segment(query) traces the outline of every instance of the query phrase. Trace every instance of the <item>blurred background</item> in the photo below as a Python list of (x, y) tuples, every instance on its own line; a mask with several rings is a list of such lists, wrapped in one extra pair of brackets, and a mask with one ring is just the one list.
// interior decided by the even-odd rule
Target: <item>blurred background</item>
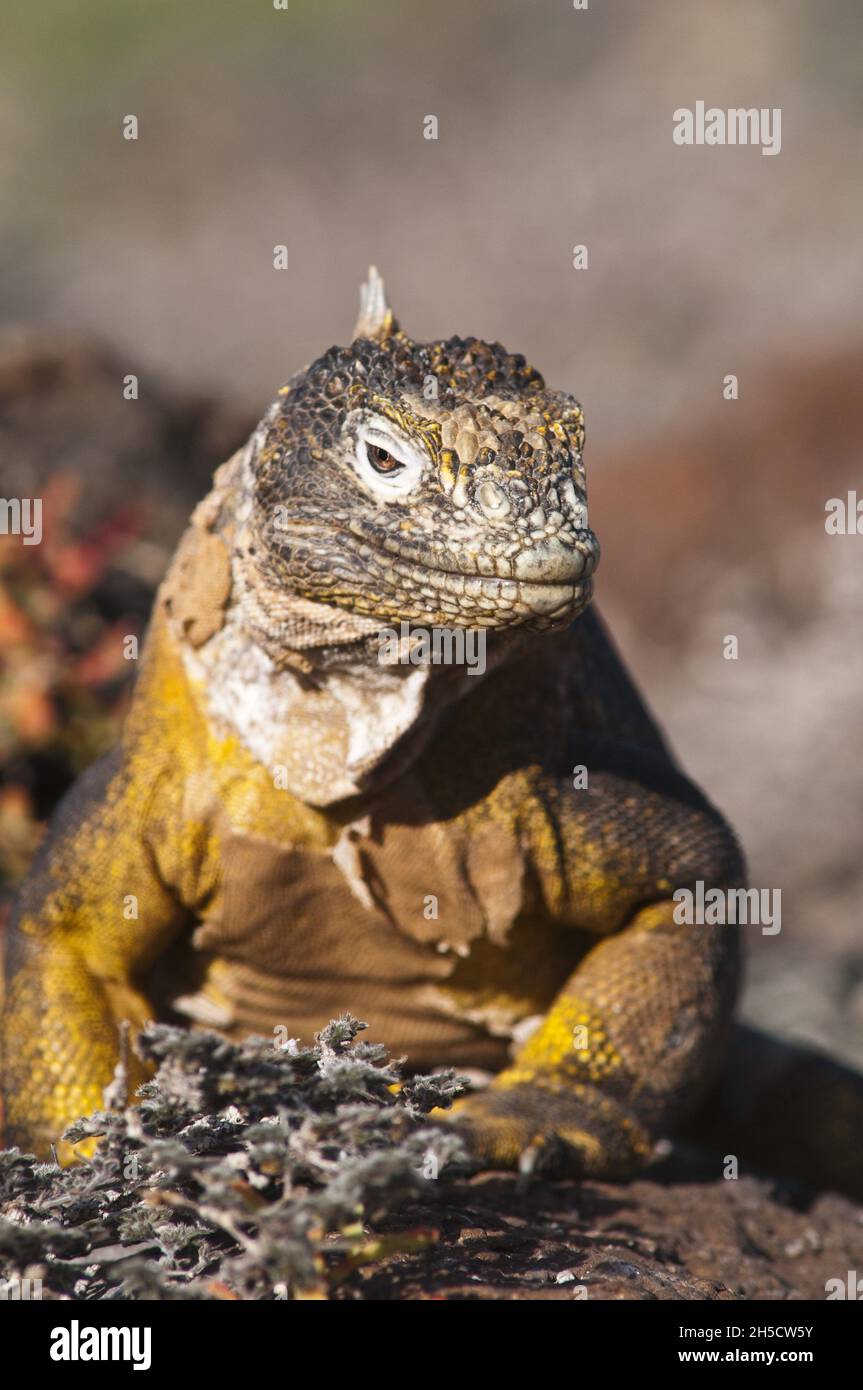
[[(755, 886), (782, 890), (783, 932), (772, 938), (747, 928), (752, 950), (744, 1012), (754, 1021), (863, 1063), (863, 940), (861, 932), (863, 536), (826, 536), (824, 503), (863, 485), (860, 461), (863, 19), (858, 0), (617, 0), (576, 11), (570, 0), (293, 1), (281, 12), (267, 0), (77, 0), (8, 6), (0, 65), (0, 495), (44, 498), (44, 545), (0, 537), (0, 866), (6, 894), (25, 868), (45, 817), (71, 777), (114, 740), (129, 686), (120, 637), (143, 629), (150, 600), (190, 506), (286, 377), (350, 333), (367, 264), (380, 266), (402, 325), (417, 339), (476, 334), (520, 352), (586, 407), (592, 523), (603, 545), (598, 601), (682, 760), (739, 829)], [(766, 158), (757, 147), (679, 147), (672, 142), (672, 112), (705, 104), (782, 109), (782, 152)], [(139, 376), (139, 400), (122, 399), (125, 374)], [(572, 269), (574, 245), (588, 246), (589, 269)], [(722, 399), (727, 374), (739, 377), (739, 400)], [(288, 245), (289, 269), (273, 269), (275, 245)], [(725, 636), (739, 638), (739, 659), (723, 659)], [(136, 142), (121, 135), (128, 114), (140, 123)], [(437, 116), (438, 140), (423, 138), (427, 116)]]

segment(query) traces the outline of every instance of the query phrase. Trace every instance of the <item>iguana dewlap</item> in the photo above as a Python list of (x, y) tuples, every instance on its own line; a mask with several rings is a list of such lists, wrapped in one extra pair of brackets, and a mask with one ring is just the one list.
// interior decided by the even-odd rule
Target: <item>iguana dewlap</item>
[[(557, 1140), (580, 1172), (618, 1174), (636, 1166), (701, 1096), (720, 1062), (738, 978), (735, 929), (674, 923), (675, 888), (736, 886), (743, 880), (739, 848), (724, 821), (678, 770), (588, 604), (599, 547), (587, 521), (581, 407), (500, 346), (472, 339), (416, 344), (396, 326), (373, 274), (353, 345), (331, 350), (286, 386), (245, 448), (224, 466), (194, 516), (158, 597), (122, 746), (83, 777), (62, 806), (19, 898), (7, 954), (4, 1081), (9, 1141), (44, 1151), (70, 1120), (97, 1107), (117, 1061), (118, 1024), (171, 1012), (234, 1036), (277, 1031), (305, 1039), (345, 1009), (370, 1023), (370, 1035), (419, 1068), (447, 1065), (496, 1072), (492, 1085), (461, 1102), (459, 1112), (477, 1152), (491, 1162), (514, 1163), (529, 1146)], [(487, 636), (485, 675), (458, 666), (382, 662), (380, 632), (405, 620), (412, 630), (480, 628)]]

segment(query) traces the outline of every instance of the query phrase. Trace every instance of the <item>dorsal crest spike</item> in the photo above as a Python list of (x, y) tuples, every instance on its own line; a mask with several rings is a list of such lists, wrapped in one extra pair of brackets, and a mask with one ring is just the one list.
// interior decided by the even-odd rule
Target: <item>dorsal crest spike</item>
[(399, 326), (387, 301), (386, 292), (383, 280), (375, 266), (370, 266), (367, 278), (360, 288), (360, 310), (353, 337), (371, 339), (380, 342), (399, 331)]

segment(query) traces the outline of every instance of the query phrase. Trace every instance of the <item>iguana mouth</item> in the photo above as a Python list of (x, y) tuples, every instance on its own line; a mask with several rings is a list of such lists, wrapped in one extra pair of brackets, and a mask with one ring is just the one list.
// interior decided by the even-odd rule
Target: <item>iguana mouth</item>
[(420, 578), (439, 595), (475, 610), (478, 617), (484, 613), (501, 613), (511, 609), (519, 612), (528, 611), (539, 616), (550, 616), (588, 599), (592, 585), (583, 581), (583, 574), (568, 581), (546, 579), (523, 580), (448, 569), (415, 563), (409, 566), (404, 562), (389, 565), (390, 574), (415, 582)]
[(429, 562), (420, 545), (406, 545), (401, 537), (381, 536), (380, 528), (364, 525), (359, 519), (349, 522), (350, 534), (376, 553), (388, 568), (407, 577), (413, 571), (420, 571), (452, 582), (491, 581), (528, 584), (539, 588), (578, 583), (593, 573), (598, 562), (599, 548), (596, 538), (591, 531), (570, 532), (563, 538), (560, 534), (548, 536), (521, 545), (493, 546), (473, 552), (461, 550), (453, 554), (452, 563)]
[[(297, 541), (314, 544), (319, 538), (331, 553), (337, 548), (341, 563), (328, 569), (332, 579), (326, 593), (308, 594), (330, 604), (349, 607), (359, 612), (403, 617), (427, 622), (433, 608), (436, 622), (449, 621), (456, 625), (495, 627), (526, 623), (536, 619), (544, 626), (571, 619), (586, 606), (592, 596), (592, 575), (598, 559), (598, 544), (590, 531), (582, 533), (575, 544), (551, 537), (520, 548), (513, 554), (496, 556), (485, 551), (454, 556), (451, 564), (429, 563), (418, 546), (408, 546), (353, 518), (347, 530), (323, 532), (318, 526), (298, 525), (289, 538), (296, 556)], [(367, 594), (376, 590), (384, 601), (379, 606), (368, 603)], [(466, 559), (474, 568), (457, 565), (456, 560)]]
[[(451, 587), (485, 580), (527, 584), (540, 588), (579, 583), (595, 571), (599, 558), (599, 543), (592, 531), (582, 530), (542, 537), (530, 543), (501, 545), (499, 541), (475, 552), (441, 548), (433, 564), (428, 558), (428, 549), (419, 544), (406, 544), (405, 540), (357, 518), (349, 518), (346, 529), (326, 530), (316, 521), (310, 524), (305, 518), (296, 518), (282, 536), (294, 543), (306, 541), (337, 551), (342, 559), (374, 559), (386, 570), (407, 578), (421, 574), (438, 576), (441, 588), (448, 580)], [(450, 563), (440, 563), (444, 556)]]

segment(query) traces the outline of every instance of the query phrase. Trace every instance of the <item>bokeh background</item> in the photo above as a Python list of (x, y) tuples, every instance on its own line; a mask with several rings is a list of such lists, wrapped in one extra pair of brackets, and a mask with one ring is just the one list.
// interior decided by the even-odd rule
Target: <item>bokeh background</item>
[[(739, 828), (756, 886), (783, 890), (783, 932), (767, 939), (750, 928), (751, 968), (743, 1011), (753, 1020), (863, 1063), (863, 941), (861, 935), (863, 536), (827, 537), (824, 503), (863, 485), (860, 461), (863, 14), (856, 0), (594, 0), (581, 12), (569, 0), (293, 1), (284, 13), (265, 0), (41, 0), (7, 7), (0, 64), (0, 495), (45, 498), (45, 544), (29, 549), (0, 536), (0, 869), (7, 892), (24, 869), (45, 817), (69, 778), (114, 738), (129, 683), (119, 637), (138, 630), (189, 506), (285, 378), (333, 343), (348, 340), (366, 265), (380, 266), (402, 324), (415, 338), (478, 334), (518, 350), (586, 407), (592, 522), (604, 546), (597, 598), (683, 761)], [(708, 105), (782, 108), (782, 153), (766, 158), (754, 147), (676, 147), (672, 111), (702, 99)], [(139, 375), (140, 400), (122, 400), (122, 376)], [(722, 399), (725, 374), (739, 376), (739, 400)], [(589, 269), (572, 269), (572, 247), (587, 244)], [(138, 141), (121, 138), (125, 115), (139, 117)], [(273, 269), (273, 246), (289, 246), (289, 269)], [(726, 635), (739, 637), (739, 660), (722, 658)], [(423, 139), (425, 116), (438, 117), (438, 140)]]

